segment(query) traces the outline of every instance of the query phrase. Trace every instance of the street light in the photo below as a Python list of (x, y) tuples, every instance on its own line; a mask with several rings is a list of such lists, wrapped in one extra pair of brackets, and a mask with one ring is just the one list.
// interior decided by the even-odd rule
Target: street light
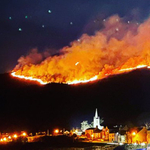
[(23, 136), (25, 137), (27, 135), (26, 132), (23, 132), (22, 135)]
[(12, 136), (16, 139), (18, 137), (17, 134), (15, 134)]
[(92, 135), (92, 141), (94, 136), (92, 133), (91, 137)]
[(132, 136), (135, 136), (136, 134), (136, 132), (132, 132)]
[(133, 137), (137, 136), (136, 135), (136, 132), (134, 130), (131, 135), (131, 143), (133, 143)]
[(7, 140), (5, 136), (3, 140), (6, 141)]
[(59, 129), (55, 129), (54, 132), (56, 134), (60, 133), (59, 132)]

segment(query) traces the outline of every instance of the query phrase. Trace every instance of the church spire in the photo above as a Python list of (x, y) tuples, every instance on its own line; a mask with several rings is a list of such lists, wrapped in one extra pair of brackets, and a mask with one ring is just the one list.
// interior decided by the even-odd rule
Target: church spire
[(98, 112), (96, 107), (95, 115), (93, 119), (93, 126), (94, 128), (99, 127), (97, 128), (101, 130), (101, 129), (104, 127), (100, 125), (100, 117), (98, 116)]
[(98, 117), (97, 107), (95, 113), (95, 118), (99, 118)]

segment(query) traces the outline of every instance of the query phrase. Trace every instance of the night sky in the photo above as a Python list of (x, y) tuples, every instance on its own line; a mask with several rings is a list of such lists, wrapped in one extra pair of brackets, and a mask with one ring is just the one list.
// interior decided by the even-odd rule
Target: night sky
[(9, 1), (11, 0), (0, 1), (0, 50), (1, 48), (0, 55), (1, 56), (0, 63), (0, 73), (10, 72), (15, 66), (19, 57), (23, 55), (27, 55), (32, 48), (38, 48), (39, 52), (44, 52), (47, 48), (53, 54), (57, 53), (59, 49), (67, 45), (74, 40), (77, 40), (83, 33), (94, 34), (98, 30), (100, 30), (103, 26), (103, 20), (112, 15), (117, 14), (121, 17), (126, 18), (126, 21), (133, 21), (141, 22), (147, 18), (148, 18), (150, 11), (150, 0), (128, 0), (124, 1), (116, 0), (68, 0), (52, 0), (44, 0), (46, 1), (38, 0), (23, 0), (19, 1), (17, 0)]
[(140, 117), (144, 113), (148, 114), (150, 94), (149, 96), (150, 83), (149, 79), (150, 73), (146, 71), (139, 71), (126, 75), (121, 75), (117, 77), (103, 80), (96, 83), (80, 85), (81, 86), (71, 86), (59, 84), (49, 84), (45, 86), (41, 86), (27, 83), (21, 80), (14, 79), (9, 76), (2, 75), (3, 73), (10, 72), (15, 66), (20, 56), (28, 54), (33, 48), (37, 48), (40, 53), (48, 49), (52, 55), (57, 54), (59, 50), (71, 42), (80, 38), (82, 34), (86, 33), (92, 35), (98, 30), (103, 29), (103, 22), (106, 18), (116, 14), (128, 21), (133, 21), (140, 23), (149, 17), (150, 11), (150, 0), (128, 0), (124, 1), (118, 0), (46, 0), (5, 0), (0, 2), (0, 68), (0, 84), (1, 88), (0, 99), (1, 103), (0, 116), (2, 124), (0, 126), (0, 130), (7, 131), (18, 129), (45, 129), (56, 126), (65, 127), (73, 127), (80, 126), (80, 122), (86, 119), (92, 121), (96, 106), (97, 107), (101, 116), (105, 119), (105, 125), (113, 123), (125, 123), (128, 121), (138, 122), (136, 117)]

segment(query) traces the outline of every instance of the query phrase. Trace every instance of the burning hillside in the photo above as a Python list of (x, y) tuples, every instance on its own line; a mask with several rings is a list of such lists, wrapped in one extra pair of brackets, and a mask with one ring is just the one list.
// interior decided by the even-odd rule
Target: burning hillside
[(32, 80), (36, 80), (42, 84), (51, 83), (51, 82), (60, 83), (72, 84), (81, 83), (102, 79), (107, 77), (110, 75), (118, 74), (128, 72), (136, 69), (145, 67), (149, 68), (150, 64), (150, 37), (149, 33), (150, 29), (150, 19), (147, 19), (144, 23), (140, 24), (133, 22), (124, 22), (124, 20), (116, 15), (109, 18), (104, 21), (104, 27), (102, 30), (98, 31), (92, 37), (86, 34), (82, 35), (80, 39), (71, 43), (70, 46), (62, 48), (59, 55), (51, 56), (44, 53), (40, 54), (36, 49), (32, 50), (30, 54), (26, 56), (22, 56), (18, 61), (18, 65), (14, 69), (11, 74), (16, 77)]

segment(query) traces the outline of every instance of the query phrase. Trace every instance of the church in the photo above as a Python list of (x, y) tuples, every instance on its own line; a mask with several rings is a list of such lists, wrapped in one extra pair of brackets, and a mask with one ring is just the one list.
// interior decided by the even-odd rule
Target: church
[[(109, 138), (109, 131), (108, 127), (104, 128), (105, 127), (101, 126), (100, 122), (101, 123), (99, 115), (98, 117), (98, 112), (96, 108), (94, 119), (93, 117), (93, 124), (92, 122), (89, 126), (87, 122), (86, 123), (86, 130), (84, 127), (85, 132), (85, 136), (89, 139), (96, 140), (102, 140), (102, 141), (110, 139)], [(80, 124), (83, 125), (83, 122)], [(81, 128), (82, 129), (83, 129), (82, 125)]]
[(81, 128), (82, 132), (86, 132), (84, 131), (89, 128), (94, 128), (98, 127), (98, 129), (102, 130), (103, 128), (104, 127), (100, 125), (101, 121), (100, 122), (100, 117), (98, 116), (98, 112), (96, 107), (95, 116), (93, 118), (93, 122), (90, 124), (88, 124), (88, 121), (83, 121), (81, 124)]
[(98, 112), (96, 107), (95, 115), (93, 119), (93, 127), (96, 128), (96, 127), (101, 130), (103, 129), (103, 126), (100, 125), (100, 117), (98, 116)]

